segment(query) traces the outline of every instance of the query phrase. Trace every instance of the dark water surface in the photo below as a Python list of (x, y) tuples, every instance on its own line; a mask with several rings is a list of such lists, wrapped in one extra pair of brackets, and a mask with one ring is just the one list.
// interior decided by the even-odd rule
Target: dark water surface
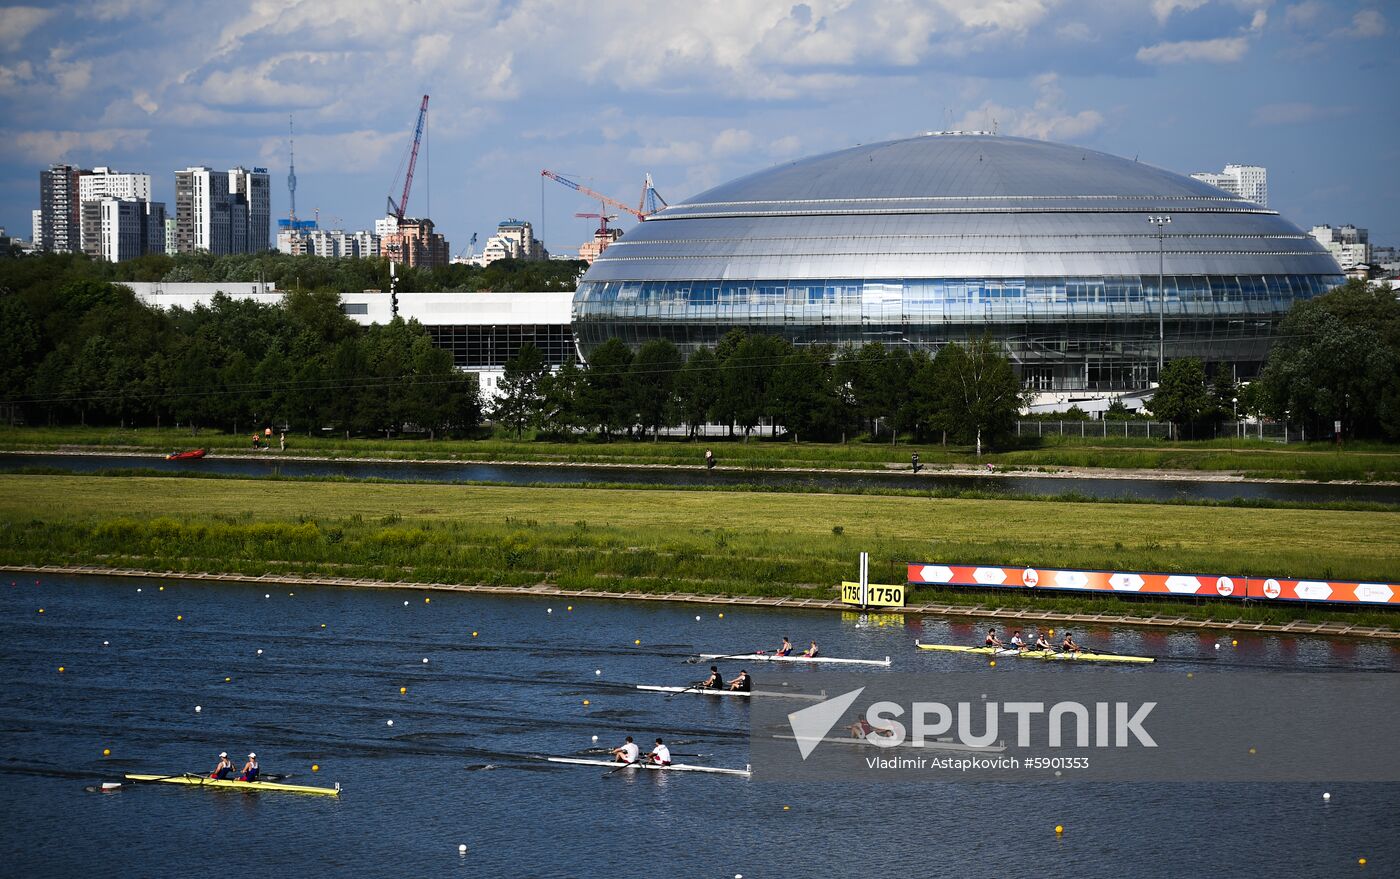
[(501, 464), (459, 464), (305, 460), (269, 452), (266, 457), (212, 457), (194, 461), (167, 461), (162, 456), (38, 455), (0, 453), (0, 471), (31, 467), (58, 468), (81, 474), (110, 469), (144, 468), (176, 473), (210, 472), (251, 476), (333, 476), (431, 482), (481, 482), (573, 485), (599, 482), (679, 486), (756, 484), (813, 489), (858, 489), (971, 490), (1005, 494), (1054, 496), (1073, 492), (1095, 498), (1133, 498), (1159, 501), (1180, 500), (1264, 500), (1306, 502), (1365, 501), (1400, 505), (1400, 487), (1386, 485), (1091, 478), (1028, 476), (954, 476), (901, 473), (746, 471), (721, 469), (621, 467)]
[[(688, 684), (700, 675), (686, 654), (770, 647), (781, 635), (819, 640), (828, 655), (893, 659), (896, 671), (985, 668), (980, 659), (914, 651), (914, 639), (971, 641), (975, 626), (934, 619), (735, 608), (618, 603), (485, 597), (402, 590), (357, 590), (90, 578), (42, 579), (5, 575), (0, 587), (0, 861), (7, 876), (422, 876), (695, 877), (982, 876), (1331, 876), (1355, 873), (1359, 856), (1371, 860), (1363, 875), (1400, 874), (1400, 789), (1393, 785), (1334, 785), (1326, 805), (1319, 785), (1099, 785), (1082, 783), (801, 785), (700, 774), (605, 774), (602, 768), (546, 765), (523, 755), (579, 754), (634, 733), (642, 742), (662, 734), (686, 762), (742, 768), (747, 762), (747, 705), (715, 698), (637, 693), (630, 684)], [(1342, 640), (1242, 637), (1237, 648), (1206, 635), (1105, 629), (1085, 631), (1081, 640), (1099, 648), (1175, 659), (1125, 674), (1306, 668), (1400, 670), (1400, 652), (1388, 645)], [(83, 789), (126, 772), (208, 772), (221, 749), (237, 759), (256, 750), (265, 772), (293, 774), (293, 783), (345, 786), (341, 799), (147, 785), (103, 796)], [(751, 668), (761, 688), (799, 680), (806, 668)], [(1395, 731), (1357, 731), (1337, 717), (1337, 739)]]

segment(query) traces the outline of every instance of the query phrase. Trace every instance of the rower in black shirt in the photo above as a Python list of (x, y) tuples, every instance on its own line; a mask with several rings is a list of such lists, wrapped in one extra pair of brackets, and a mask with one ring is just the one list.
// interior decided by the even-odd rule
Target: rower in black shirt
[(698, 689), (708, 689), (719, 690), (724, 688), (724, 681), (722, 676), (716, 666), (712, 665), (710, 669), (710, 674), (703, 682), (698, 685)]
[(729, 682), (728, 689), (732, 691), (750, 692), (752, 689), (752, 682), (747, 670), (742, 670), (736, 678)]

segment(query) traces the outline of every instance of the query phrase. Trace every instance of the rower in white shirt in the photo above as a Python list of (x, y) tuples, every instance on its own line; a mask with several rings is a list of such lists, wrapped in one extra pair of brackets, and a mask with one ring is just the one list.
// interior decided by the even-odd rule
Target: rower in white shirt
[(668, 747), (664, 745), (662, 738), (657, 738), (654, 747), (648, 756), (652, 763), (664, 766), (671, 765), (671, 755)]
[(611, 751), (615, 762), (630, 764), (638, 762), (640, 755), (640, 751), (639, 746), (634, 743), (633, 737), (627, 735), (624, 745)]

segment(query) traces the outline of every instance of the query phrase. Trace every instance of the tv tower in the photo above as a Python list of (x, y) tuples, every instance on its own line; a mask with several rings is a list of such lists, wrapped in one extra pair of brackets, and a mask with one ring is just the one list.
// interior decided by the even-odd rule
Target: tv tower
[(294, 161), (294, 135), (293, 118), (289, 113), (289, 172), (287, 180), (290, 199), (290, 207), (289, 218), (291, 222), (291, 228), (295, 230), (297, 226), (297, 218), (295, 210), (296, 179)]

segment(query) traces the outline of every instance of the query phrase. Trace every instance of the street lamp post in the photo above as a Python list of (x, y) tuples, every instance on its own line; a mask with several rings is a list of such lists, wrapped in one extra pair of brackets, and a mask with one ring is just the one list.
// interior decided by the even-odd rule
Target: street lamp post
[(1159, 385), (1164, 368), (1164, 315), (1165, 301), (1164, 278), (1164, 227), (1171, 222), (1171, 217), (1166, 215), (1148, 216), (1148, 222), (1156, 226), (1159, 243), (1159, 282), (1158, 287), (1159, 309), (1159, 350), (1158, 379)]

